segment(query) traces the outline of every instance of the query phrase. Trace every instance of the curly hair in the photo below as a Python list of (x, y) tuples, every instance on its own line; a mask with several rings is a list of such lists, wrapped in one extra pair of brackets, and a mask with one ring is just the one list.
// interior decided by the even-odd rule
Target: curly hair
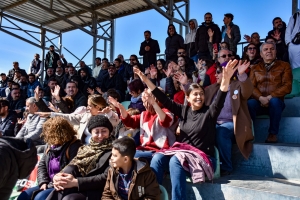
[(62, 145), (67, 142), (72, 140), (77, 133), (76, 132), (73, 128), (71, 124), (65, 119), (62, 117), (58, 116), (49, 119), (43, 124), (43, 128), (41, 136), (45, 142), (51, 145)]

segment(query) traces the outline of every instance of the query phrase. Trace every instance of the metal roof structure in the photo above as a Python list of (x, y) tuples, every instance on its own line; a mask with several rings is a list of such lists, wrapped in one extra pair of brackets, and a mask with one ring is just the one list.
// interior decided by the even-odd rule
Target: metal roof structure
[[(190, 0), (0, 0), (0, 31), (4, 32), (16, 38), (20, 39), (37, 47), (42, 50), (41, 58), (45, 58), (45, 50), (48, 49), (49, 43), (55, 46), (55, 50), (61, 53), (63, 48), (77, 59), (79, 63), (92, 49), (93, 55), (93, 66), (98, 51), (102, 52), (105, 58), (109, 53), (109, 59), (113, 61), (114, 55), (114, 51), (115, 19), (137, 13), (149, 10), (154, 9), (166, 18), (171, 23), (175, 23), (179, 24), (179, 33), (183, 35), (183, 27), (185, 27), (185, 34), (188, 30), (189, 10)], [(82, 31), (93, 37), (93, 46), (81, 57), (76, 56), (72, 52), (62, 45), (62, 34), (77, 29)], [(28, 25), (35, 28), (34, 30), (27, 30), (23, 28), (16, 22)], [(4, 21), (10, 23), (10, 26), (4, 26), (2, 22)], [(25, 33), (26, 37), (22, 36), (19, 32)], [(58, 38), (58, 44), (53, 43)], [(99, 40), (103, 40), (100, 47)], [(174, 17), (175, 13), (179, 18)], [(39, 37), (35, 37), (38, 33)]]
[[(42, 27), (51, 29), (58, 32), (65, 32), (76, 29), (80, 27), (91, 26), (92, 24), (93, 15), (97, 15), (97, 22), (111, 21), (117, 18), (133, 14), (152, 9), (156, 6), (159, 7), (168, 6), (171, 1), (161, 0), (83, 0), (13, 0), (2, 0), (0, 3), (0, 8), (3, 13), (6, 13), (42, 26)], [(181, 2), (183, 0), (174, 0), (173, 3)]]

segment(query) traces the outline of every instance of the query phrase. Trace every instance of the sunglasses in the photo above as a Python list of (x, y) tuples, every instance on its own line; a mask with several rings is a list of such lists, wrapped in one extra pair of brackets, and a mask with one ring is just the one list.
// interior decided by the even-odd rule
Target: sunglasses
[(223, 58), (229, 57), (229, 58), (233, 55), (231, 54), (227, 54), (229, 55), (223, 54), (225, 55), (219, 56)]
[(216, 74), (221, 74), (223, 72), (220, 70), (216, 70)]
[(132, 61), (137, 60), (135, 59), (128, 59)]
[(184, 54), (186, 52), (177, 52), (177, 54)]
[(247, 49), (251, 51), (252, 50), (256, 50), (256, 48), (254, 47), (250, 47)]

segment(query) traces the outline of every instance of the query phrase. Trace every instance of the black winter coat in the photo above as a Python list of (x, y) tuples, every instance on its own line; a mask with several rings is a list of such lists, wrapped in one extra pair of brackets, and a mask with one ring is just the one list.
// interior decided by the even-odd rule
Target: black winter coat
[[(54, 72), (57, 67), (57, 61), (60, 60), (60, 56), (54, 51), (53, 52), (54, 56), (52, 64), (52, 68), (54, 68)], [(50, 57), (50, 53), (48, 50), (48, 54), (47, 52), (45, 60), (45, 66), (44, 64), (46, 71), (49, 67), (48, 64), (49, 66)]]
[(210, 29), (214, 32), (212, 44), (217, 43), (218, 45), (221, 41), (222, 37), (220, 29), (217, 25), (212, 22), (208, 27), (205, 23), (204, 21), (199, 27), (197, 30), (195, 41), (195, 46), (196, 50), (200, 53), (208, 53), (210, 52), (208, 46), (209, 37), (207, 32), (209, 28)]
[(166, 59), (168, 60), (173, 59), (171, 60), (177, 59), (177, 50), (180, 48), (184, 49), (185, 48), (184, 44), (184, 40), (182, 36), (176, 33), (172, 36), (167, 37), (165, 41), (165, 45), (166, 49), (165, 48)]
[(37, 151), (31, 139), (16, 138), (10, 137), (1, 137), (0, 140), (0, 182), (0, 199), (9, 199), (12, 191), (18, 179), (23, 179), (27, 177), (31, 172), (34, 168), (37, 162)]
[[(147, 41), (142, 42), (140, 46), (139, 55), (142, 56), (143, 56), (143, 63), (144, 69), (148, 68), (151, 64), (156, 64), (156, 54), (159, 53), (160, 53), (160, 48), (157, 40), (150, 38), (147, 43)], [(145, 51), (145, 47), (148, 46), (150, 47), (150, 49), (149, 51)]]
[(59, 148), (52, 150), (50, 149), (49, 145), (46, 145), (45, 151), (39, 163), (38, 170), (37, 179), (39, 187), (40, 187), (44, 184), (48, 184), (48, 188), (52, 188), (52, 183), (50, 178), (49, 175), (49, 163), (51, 154), (55, 155), (59, 155), (61, 156), (59, 160), (60, 168), (61, 171), (65, 166), (67, 166), (70, 161), (77, 155), (78, 150), (82, 145), (81, 141), (75, 138), (75, 139), (68, 142)]

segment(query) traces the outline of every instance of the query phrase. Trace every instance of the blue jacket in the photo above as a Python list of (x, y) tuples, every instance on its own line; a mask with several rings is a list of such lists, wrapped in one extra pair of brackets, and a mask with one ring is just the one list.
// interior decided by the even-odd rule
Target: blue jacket
[(41, 85), (39, 81), (37, 80), (36, 80), (32, 83), (28, 83), (27, 88), (27, 95), (28, 99), (30, 97), (34, 97), (34, 91), (37, 86), (41, 87)]

